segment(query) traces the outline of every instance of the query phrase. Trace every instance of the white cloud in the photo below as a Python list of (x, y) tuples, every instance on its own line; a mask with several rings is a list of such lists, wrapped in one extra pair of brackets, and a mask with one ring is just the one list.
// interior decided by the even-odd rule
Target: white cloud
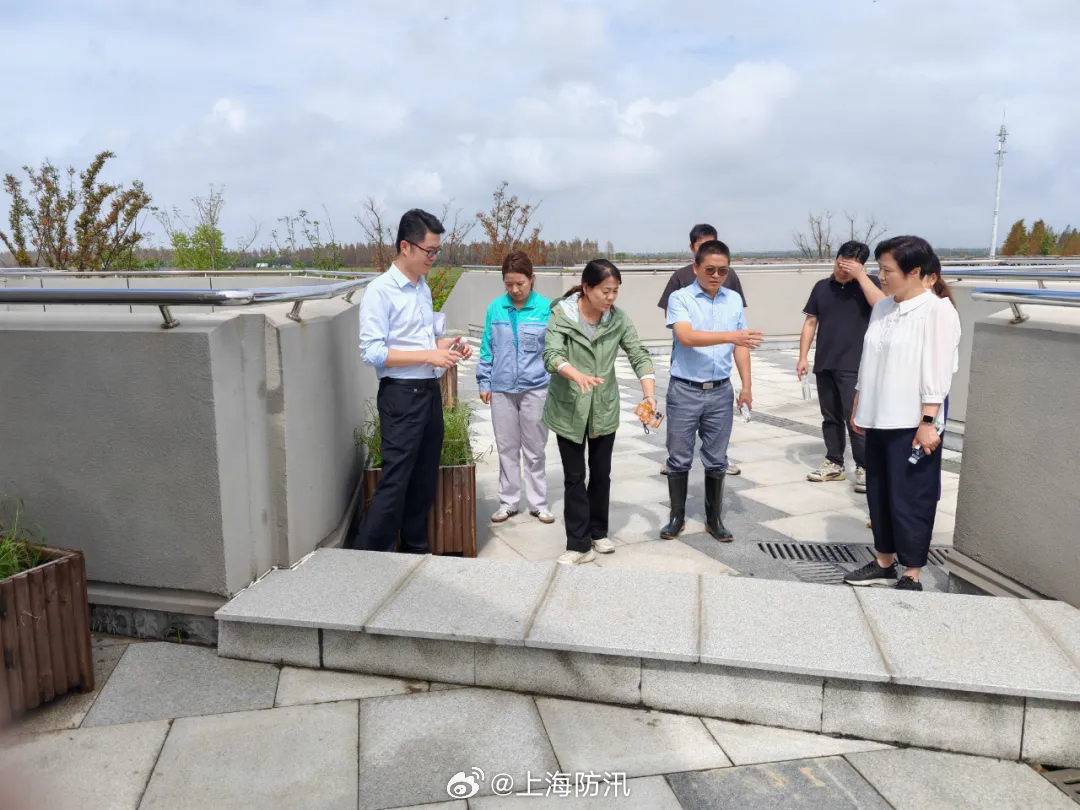
[(248, 112), (243, 104), (228, 98), (221, 98), (214, 103), (211, 115), (211, 120), (224, 124), (232, 133), (240, 133), (247, 129), (250, 123)]

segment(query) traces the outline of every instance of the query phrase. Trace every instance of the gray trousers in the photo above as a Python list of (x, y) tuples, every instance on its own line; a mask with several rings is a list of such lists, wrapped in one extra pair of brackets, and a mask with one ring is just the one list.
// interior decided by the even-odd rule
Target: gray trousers
[(541, 389), (515, 394), (493, 392), (491, 396), (492, 421), (499, 457), (499, 497), (501, 506), (518, 511), (521, 495), (521, 472), (523, 466), (525, 493), (530, 511), (547, 510), (545, 465), (546, 461), (545, 449), (549, 431), (541, 418), (548, 390)]
[(730, 380), (710, 390), (699, 389), (672, 378), (669, 383), (666, 400), (666, 440), (668, 455), (667, 467), (669, 472), (680, 473), (689, 471), (692, 465), (697, 435), (702, 436), (701, 458), (706, 471), (725, 472), (728, 466), (727, 451), (733, 425), (734, 395)]

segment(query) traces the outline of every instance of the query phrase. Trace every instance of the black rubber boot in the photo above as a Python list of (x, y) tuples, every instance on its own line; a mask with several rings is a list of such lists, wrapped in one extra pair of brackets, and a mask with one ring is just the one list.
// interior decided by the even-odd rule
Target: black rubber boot
[(724, 526), (721, 519), (723, 496), (726, 474), (706, 471), (705, 482), (705, 495), (706, 529), (708, 533), (720, 542), (730, 542), (735, 538)]
[(677, 538), (685, 526), (685, 507), (687, 495), (689, 472), (675, 473), (669, 471), (667, 477), (670, 502), (670, 518), (668, 524), (661, 529), (660, 534), (661, 539), (669, 540)]

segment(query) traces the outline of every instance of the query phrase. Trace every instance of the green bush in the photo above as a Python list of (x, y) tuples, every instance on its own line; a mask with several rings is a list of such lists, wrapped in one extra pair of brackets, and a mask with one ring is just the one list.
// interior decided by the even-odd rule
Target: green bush
[(0, 580), (35, 567), (41, 562), (41, 548), (44, 540), (39, 529), (28, 522), (21, 502), (2, 499), (0, 503)]
[(440, 312), (446, 300), (463, 272), (463, 267), (453, 267), (445, 268), (439, 267), (432, 270), (429, 274), (427, 280), (431, 292), (433, 303), (434, 312)]
[[(443, 406), (444, 436), (440, 461), (440, 466), (466, 466), (475, 464), (476, 457), (471, 444), (471, 409), (466, 403), (459, 401), (453, 405)], [(376, 411), (372, 409), (370, 420), (355, 432), (355, 437), (358, 447), (363, 447), (366, 451), (368, 467), (372, 469), (382, 468), (383, 462), (381, 447), (381, 433), (380, 420)]]

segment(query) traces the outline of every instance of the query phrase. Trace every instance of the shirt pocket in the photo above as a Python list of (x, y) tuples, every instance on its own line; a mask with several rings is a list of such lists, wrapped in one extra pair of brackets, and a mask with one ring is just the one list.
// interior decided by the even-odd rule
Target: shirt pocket
[(546, 325), (536, 324), (523, 324), (519, 326), (519, 344), (522, 352), (528, 354), (537, 354), (543, 351), (544, 345), (544, 337), (546, 329)]

